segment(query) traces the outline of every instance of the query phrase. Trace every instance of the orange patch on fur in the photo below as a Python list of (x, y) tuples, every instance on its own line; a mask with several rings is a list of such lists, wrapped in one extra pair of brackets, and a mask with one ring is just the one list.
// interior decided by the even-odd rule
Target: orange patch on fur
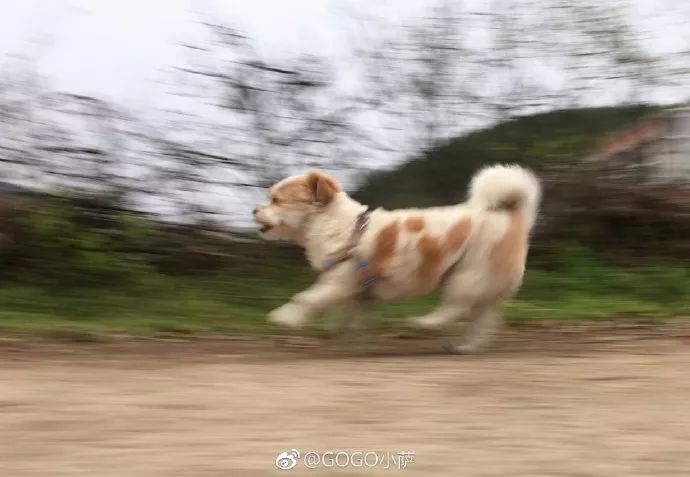
[(405, 220), (404, 225), (405, 229), (411, 232), (419, 232), (424, 228), (425, 224), (425, 219), (421, 217), (410, 217)]
[(517, 213), (512, 213), (509, 218), (510, 222), (504, 235), (494, 246), (491, 252), (490, 257), (491, 266), (499, 276), (508, 276), (515, 272), (516, 269), (523, 266), (527, 250), (527, 238), (524, 229), (523, 219), (521, 215)]
[(321, 206), (328, 205), (335, 197), (337, 193), (341, 190), (336, 180), (332, 177), (324, 173), (318, 171), (314, 171), (307, 174), (288, 178), (275, 185), (269, 189), (269, 197), (271, 200), (271, 205), (296, 210), (303, 210), (312, 208), (314, 206)]
[(446, 235), (442, 240), (438, 237), (427, 234), (423, 235), (419, 240), (417, 244), (417, 248), (421, 256), (421, 260), (418, 270), (419, 278), (427, 284), (433, 284), (438, 280), (442, 272), (441, 267), (445, 256), (452, 254), (458, 250), (464, 244), (468, 237), (471, 229), (471, 219), (468, 217), (460, 220), (451, 227)]
[(389, 265), (393, 257), (398, 244), (399, 232), (399, 222), (395, 221), (382, 228), (379, 233), (375, 242), (371, 259), (369, 263), (362, 272), (368, 277), (379, 276)]
[(471, 228), (471, 219), (468, 217), (462, 219), (453, 225), (449, 230), (444, 241), (444, 248), (447, 252), (452, 253), (461, 247), (468, 238)]
[(274, 186), (269, 189), (269, 196), (272, 202), (271, 205), (281, 207), (292, 209), (305, 209), (309, 207), (314, 199), (313, 193), (305, 176), (297, 176), (285, 180)]
[(439, 238), (426, 234), (422, 236), (417, 244), (417, 248), (421, 255), (421, 261), (418, 272), (422, 280), (430, 282), (435, 280), (439, 274), (439, 270), (443, 256), (443, 252)]

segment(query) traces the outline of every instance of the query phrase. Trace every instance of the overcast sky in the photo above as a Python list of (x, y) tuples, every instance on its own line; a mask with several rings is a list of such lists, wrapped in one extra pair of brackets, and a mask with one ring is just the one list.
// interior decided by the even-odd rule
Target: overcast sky
[[(99, 97), (113, 102), (141, 115), (154, 114), (171, 100), (164, 86), (170, 79), (171, 67), (185, 64), (185, 50), (179, 44), (201, 42), (207, 32), (198, 24), (204, 18), (237, 27), (251, 36), (262, 56), (279, 58), (304, 53), (310, 53), (329, 58), (337, 64), (352, 54), (348, 42), (348, 28), (356, 15), (385, 18), (395, 24), (423, 13), (430, 2), (423, 0), (96, 0), (0, 0), (0, 63), (17, 56), (29, 58), (37, 65), (40, 73), (53, 89)], [(690, 47), (690, 2), (667, 0), (630, 0), (629, 18), (645, 38), (644, 47), (654, 54), (661, 55)], [(658, 90), (655, 99), (668, 102), (688, 99), (688, 90), (683, 88), (669, 89)], [(465, 0), (463, 4), (485, 9), (488, 0)]]
[(338, 57), (348, 53), (341, 18), (348, 11), (376, 12), (391, 17), (401, 17), (419, 12), (424, 0), (412, 0), (381, 3), (375, 7), (371, 2), (354, 0), (216, 0), (0, 0), (0, 56), (23, 54), (36, 60), (41, 74), (51, 81), (56, 89), (89, 94), (144, 109), (165, 101), (160, 85), (171, 66), (183, 64), (185, 51), (178, 46), (182, 42), (194, 42), (204, 34), (198, 22), (203, 18), (210, 18), (238, 27), (252, 37), (262, 54), (270, 57), (306, 52), (328, 57)]
[[(165, 100), (160, 84), (171, 65), (181, 65), (184, 61), (184, 52), (178, 43), (195, 41), (202, 33), (197, 21), (204, 16), (219, 19), (244, 30), (255, 40), (262, 54), (269, 56), (307, 52), (335, 58), (349, 54), (343, 18), (355, 11), (368, 15), (379, 15), (395, 21), (422, 12), (426, 2), (422, 0), (95, 0), (0, 0), (0, 55), (23, 54), (36, 59), (41, 72), (57, 89), (90, 94), (145, 109)], [(631, 0), (634, 8), (630, 10), (631, 17), (647, 34), (646, 46), (656, 53), (671, 51), (690, 42), (690, 27), (687, 23), (690, 2), (654, 0)]]

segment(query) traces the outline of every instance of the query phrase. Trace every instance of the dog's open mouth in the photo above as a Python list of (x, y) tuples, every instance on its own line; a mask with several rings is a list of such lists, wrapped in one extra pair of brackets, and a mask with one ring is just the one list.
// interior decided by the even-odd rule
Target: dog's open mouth
[(267, 224), (263, 224), (259, 229), (261, 233), (266, 233), (270, 231), (273, 227), (272, 225)]

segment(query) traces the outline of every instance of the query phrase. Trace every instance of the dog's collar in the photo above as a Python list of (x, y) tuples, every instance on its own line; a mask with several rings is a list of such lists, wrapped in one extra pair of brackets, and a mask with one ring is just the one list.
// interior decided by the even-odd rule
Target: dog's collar
[[(337, 265), (352, 258), (352, 252), (355, 247), (368, 227), (369, 224), (371, 211), (368, 205), (365, 210), (358, 215), (354, 227), (347, 244), (343, 249), (330, 255), (325, 261), (320, 271), (323, 272), (329, 271)], [(356, 264), (358, 269), (363, 268), (367, 262), (361, 261)]]

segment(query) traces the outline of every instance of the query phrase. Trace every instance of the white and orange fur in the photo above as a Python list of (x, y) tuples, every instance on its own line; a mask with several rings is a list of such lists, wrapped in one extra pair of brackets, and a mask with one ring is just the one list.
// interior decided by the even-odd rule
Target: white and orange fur
[[(371, 211), (369, 224), (352, 251), (353, 257), (320, 274), (314, 284), (268, 315), (268, 320), (274, 323), (294, 327), (302, 326), (314, 315), (336, 308), (361, 303), (364, 279), (374, 276), (375, 282), (366, 290), (367, 298), (383, 301), (403, 299), (427, 293), (442, 285), (443, 295), (440, 305), (428, 315), (410, 319), (417, 327), (438, 328), (461, 319), (471, 320), (463, 344), (453, 347), (455, 352), (472, 352), (487, 344), (500, 321), (497, 307), (515, 293), (522, 282), (530, 232), (534, 224), (540, 199), (540, 184), (532, 173), (518, 166), (495, 165), (482, 170), (472, 179), (468, 200), (461, 204), (423, 209), (377, 210)], [(328, 259), (348, 246), (358, 217), (366, 208), (342, 191), (334, 178), (320, 171), (286, 178), (269, 189), (269, 203), (260, 204), (255, 211), (255, 219), (262, 227), (263, 236), (270, 239), (290, 239), (304, 247), (310, 264), (319, 271)], [(361, 261), (367, 265), (358, 269), (356, 262)]]

